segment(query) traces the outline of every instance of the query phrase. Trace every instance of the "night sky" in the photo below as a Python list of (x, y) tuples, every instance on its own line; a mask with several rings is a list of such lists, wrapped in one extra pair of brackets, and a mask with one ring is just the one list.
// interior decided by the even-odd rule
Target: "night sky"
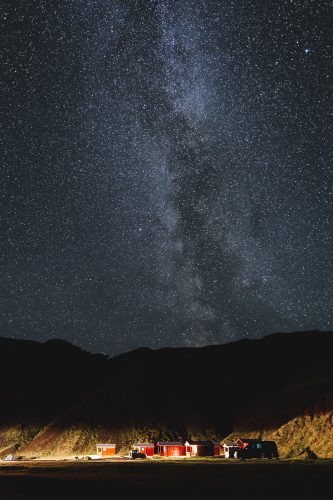
[(277, 331), (332, 329), (332, 211), (332, 2), (328, 0), (91, 0), (26, 1), (1, 0), (1, 82), (2, 106), (0, 198), (0, 335), (44, 341), (51, 338), (64, 338), (86, 349), (114, 354), (142, 346), (196, 346), (258, 337)]

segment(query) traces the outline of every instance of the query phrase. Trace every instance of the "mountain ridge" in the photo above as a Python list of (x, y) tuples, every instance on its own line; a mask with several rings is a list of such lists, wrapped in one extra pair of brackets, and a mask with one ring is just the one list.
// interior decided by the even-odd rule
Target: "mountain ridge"
[[(128, 451), (134, 441), (185, 438), (222, 440), (237, 433), (262, 435), (275, 438), (283, 456), (295, 455), (308, 444), (320, 456), (333, 456), (333, 449), (326, 445), (323, 436), (329, 435), (333, 427), (330, 417), (333, 403), (329, 397), (322, 416), (320, 410), (324, 395), (333, 388), (333, 368), (330, 360), (333, 344), (333, 332), (308, 331), (301, 332), (275, 333), (259, 339), (245, 339), (216, 346), (150, 349), (144, 347), (112, 357), (89, 353), (71, 344), (53, 340), (37, 346), (29, 340), (29, 350), (36, 348), (38, 368), (27, 374), (29, 385), (31, 378), (44, 376), (43, 367), (48, 366), (48, 379), (31, 389), (36, 407), (32, 415), (24, 405), (29, 398), (22, 398), (20, 385), (27, 363), (15, 366), (17, 371), (12, 389), (17, 389), (23, 406), (0, 417), (0, 451), (15, 445), (25, 456), (89, 454), (94, 452), (96, 441), (117, 442), (119, 452)], [(56, 404), (48, 405), (48, 412), (38, 402), (42, 392), (47, 402), (55, 397)], [(284, 443), (287, 428), (294, 434), (289, 447)], [(17, 351), (22, 351), (22, 344), (12, 344), (12, 354), (17, 360)], [(316, 409), (315, 417), (310, 421), (307, 414), (312, 407)], [(0, 364), (3, 360), (3, 341), (0, 337)], [(325, 430), (319, 428), (325, 417)], [(61, 356), (61, 375), (57, 365)], [(46, 357), (41, 366), (40, 356)], [(57, 373), (52, 373), (52, 368), (57, 367)], [(309, 434), (309, 439), (303, 436), (304, 432)]]

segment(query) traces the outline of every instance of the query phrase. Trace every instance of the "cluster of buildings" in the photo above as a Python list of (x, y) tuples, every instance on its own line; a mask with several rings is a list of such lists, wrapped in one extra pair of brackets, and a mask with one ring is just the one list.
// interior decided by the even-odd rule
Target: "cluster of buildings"
[[(132, 448), (140, 453), (144, 454), (149, 457), (154, 455), (168, 457), (184, 457), (207, 456), (220, 456), (220, 447), (219, 443), (211, 441), (192, 441), (185, 441), (187, 442), (179, 441), (160, 441), (156, 443), (135, 443)], [(104, 443), (96, 445), (98, 455), (102, 457), (109, 457), (116, 454), (116, 444)]]
[[(225, 441), (223, 445), (223, 453), (219, 443), (212, 441), (198, 441), (190, 440), (185, 442), (181, 441), (160, 441), (156, 443), (134, 443), (132, 450), (147, 457), (157, 456), (166, 457), (200, 457), (209, 456), (216, 457), (222, 455), (226, 458), (278, 458), (278, 453), (276, 445), (273, 441), (265, 441), (258, 439), (242, 438), (235, 441)], [(97, 444), (97, 455), (101, 457), (109, 457), (116, 454), (116, 444)]]
[[(259, 439), (242, 438), (235, 441), (224, 441), (222, 454), (220, 444), (214, 441), (196, 441), (190, 440), (185, 442), (181, 441), (159, 441), (156, 443), (135, 443), (131, 449), (147, 457), (157, 456), (164, 457), (218, 457), (222, 455), (226, 458), (278, 458), (278, 451), (274, 441), (263, 441)], [(96, 444), (97, 452), (97, 456), (102, 457), (110, 457), (116, 454), (116, 445), (108, 443)]]

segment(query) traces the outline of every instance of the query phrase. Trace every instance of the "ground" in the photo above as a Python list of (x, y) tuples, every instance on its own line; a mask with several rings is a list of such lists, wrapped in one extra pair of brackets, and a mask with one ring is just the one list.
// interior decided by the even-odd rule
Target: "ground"
[(145, 460), (132, 462), (124, 460), (94, 461), (37, 461), (9, 463), (1, 462), (0, 467), (0, 500), (49, 500), (70, 498), (81, 499), (110, 498), (113, 494), (126, 499), (129, 495), (141, 498), (176, 498), (180, 496), (203, 497), (207, 500), (211, 495), (234, 499), (243, 498), (317, 498), (326, 492), (330, 491), (333, 472), (333, 460), (299, 461), (292, 460), (286, 461), (250, 460), (243, 462), (218, 459), (174, 460), (159, 461)]

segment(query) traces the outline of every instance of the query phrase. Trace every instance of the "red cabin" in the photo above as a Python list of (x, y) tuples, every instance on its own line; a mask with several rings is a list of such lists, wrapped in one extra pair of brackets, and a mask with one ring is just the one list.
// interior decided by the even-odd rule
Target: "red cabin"
[(220, 456), (220, 447), (218, 443), (210, 441), (194, 441), (193, 440), (185, 442), (186, 450), (186, 456)]
[(143, 453), (147, 456), (153, 456), (154, 454), (154, 443), (135, 443), (133, 446), (133, 450), (137, 450), (141, 453)]
[(104, 444), (97, 444), (96, 447), (97, 451), (97, 455), (99, 455), (103, 457), (107, 457), (115, 455), (116, 451), (116, 444), (102, 443)]
[(182, 442), (178, 441), (179, 442), (158, 442), (157, 445), (157, 450), (158, 455), (163, 456), (171, 457), (186, 456), (186, 447)]

